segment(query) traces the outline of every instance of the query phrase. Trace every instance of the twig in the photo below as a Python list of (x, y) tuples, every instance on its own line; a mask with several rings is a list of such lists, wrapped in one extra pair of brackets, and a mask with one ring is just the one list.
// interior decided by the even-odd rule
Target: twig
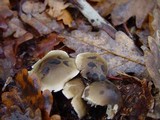
[(97, 27), (97, 28), (102, 29), (108, 33), (114, 40), (115, 37), (116, 29), (107, 21), (99, 15), (97, 11), (85, 0), (69, 0), (72, 4), (78, 8), (81, 12), (88, 20), (92, 25), (92, 26)]

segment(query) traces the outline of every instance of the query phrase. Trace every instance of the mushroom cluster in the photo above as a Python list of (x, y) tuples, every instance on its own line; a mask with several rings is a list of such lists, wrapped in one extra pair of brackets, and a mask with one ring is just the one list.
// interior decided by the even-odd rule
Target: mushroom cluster
[[(72, 99), (71, 104), (73, 107), (79, 118), (81, 118), (85, 116), (87, 112), (86, 107), (86, 103), (91, 105), (92, 106), (107, 106), (106, 114), (108, 119), (112, 119), (120, 108), (122, 104), (122, 100), (120, 92), (117, 88), (113, 83), (106, 79), (107, 71), (107, 65), (106, 60), (102, 58), (99, 54), (87, 52), (78, 54), (76, 58), (75, 59), (70, 57), (67, 53), (61, 50), (54, 50), (52, 51), (51, 51), (47, 54), (41, 59), (33, 65), (33, 69), (30, 72), (30, 74), (34, 73), (38, 76), (41, 82), (41, 90), (43, 91), (46, 89), (56, 92), (61, 90), (65, 97), (69, 98), (67, 99)], [(77, 76), (80, 72), (81, 77), (77, 77)], [(87, 82), (83, 82), (84, 78)]]

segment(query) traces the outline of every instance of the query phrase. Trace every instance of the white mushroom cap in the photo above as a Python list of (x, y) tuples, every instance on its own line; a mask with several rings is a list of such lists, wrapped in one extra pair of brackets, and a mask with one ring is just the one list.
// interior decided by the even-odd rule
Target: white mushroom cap
[(35, 73), (39, 78), (41, 82), (41, 89), (43, 92), (46, 88), (47, 89), (51, 91), (54, 90), (56, 92), (61, 90), (66, 82), (70, 80), (74, 77), (79, 73), (79, 71), (76, 66), (73, 58), (69, 58), (68, 54), (64, 51), (60, 50), (55, 50), (51, 51), (47, 54), (41, 59), (33, 65), (33, 69), (29, 72), (31, 73)]
[(100, 81), (98, 82), (94, 82), (90, 84), (90, 85), (86, 87), (83, 93), (82, 98), (92, 104), (96, 105), (105, 106), (109, 104), (113, 105), (118, 104), (118, 105), (120, 104), (122, 100), (121, 95), (119, 91), (116, 87), (117, 86), (115, 86), (109, 82), (104, 81)]
[(107, 64), (106, 60), (99, 55), (100, 54), (87, 52), (85, 53), (78, 54), (75, 61), (78, 69), (81, 71), (81, 74), (84, 78), (89, 79), (94, 81), (101, 80), (99, 81), (104, 81), (106, 77), (107, 73)]
[(116, 87), (115, 85), (110, 82), (106, 81), (101, 81), (97, 82), (94, 82), (90, 84), (90, 85), (86, 87), (83, 93), (82, 98), (87, 101), (87, 103), (91, 104), (92, 106), (94, 105), (107, 106), (107, 109), (106, 114), (108, 115), (107, 117), (108, 119), (112, 119), (118, 111), (122, 105), (122, 100), (121, 95), (119, 91)]
[(63, 88), (62, 92), (65, 96), (66, 97), (69, 99), (70, 99), (77, 95), (81, 96), (85, 87), (85, 85), (83, 83), (81, 78), (73, 78), (75, 79), (68, 81), (70, 82), (67, 82)]
[(85, 86), (82, 81), (81, 78), (76, 78), (72, 80), (71, 80), (65, 84), (65, 85), (62, 92), (65, 96), (69, 99), (73, 98), (71, 102), (72, 105), (79, 118), (81, 118), (85, 116), (87, 112), (86, 109), (86, 105), (82, 98), (81, 98), (83, 91), (85, 87)]

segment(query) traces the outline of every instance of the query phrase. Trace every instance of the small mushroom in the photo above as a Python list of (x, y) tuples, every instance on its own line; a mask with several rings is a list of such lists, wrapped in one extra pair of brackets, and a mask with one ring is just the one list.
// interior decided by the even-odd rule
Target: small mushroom
[(86, 109), (86, 105), (81, 96), (82, 96), (83, 91), (85, 87), (85, 86), (82, 81), (81, 78), (76, 78), (72, 80), (71, 80), (65, 84), (65, 85), (62, 92), (65, 96), (69, 99), (73, 98), (71, 102), (71, 104), (73, 107), (79, 118), (81, 118), (85, 116), (87, 112)]
[(90, 84), (90, 85), (86, 87), (83, 93), (82, 98), (87, 101), (87, 103), (91, 104), (91, 106), (95, 106), (97, 105), (104, 106), (108, 106), (107, 111), (108, 118), (113, 118), (114, 116), (117, 112), (121, 106), (122, 104), (122, 100), (121, 95), (119, 91), (114, 84), (111, 83), (107, 81), (97, 81)]
[(102, 58), (99, 54), (87, 52), (85, 53), (78, 54), (75, 61), (78, 69), (81, 71), (81, 75), (85, 78), (93, 81), (104, 81), (106, 79), (107, 71), (107, 64), (106, 60)]
[(83, 83), (81, 78), (75, 78), (71, 80), (64, 85), (62, 92), (68, 99), (70, 99), (77, 95), (81, 96), (85, 87), (84, 83)]
[(41, 82), (41, 89), (43, 92), (46, 88), (47, 89), (51, 91), (54, 90), (54, 92), (60, 91), (63, 87), (66, 82), (70, 80), (74, 77), (79, 73), (79, 71), (76, 66), (75, 63), (74, 59), (69, 57), (69, 56), (65, 51), (59, 50), (55, 50), (51, 51), (47, 54), (41, 59), (33, 65), (33, 69), (29, 72), (31, 73), (35, 73), (39, 78)]

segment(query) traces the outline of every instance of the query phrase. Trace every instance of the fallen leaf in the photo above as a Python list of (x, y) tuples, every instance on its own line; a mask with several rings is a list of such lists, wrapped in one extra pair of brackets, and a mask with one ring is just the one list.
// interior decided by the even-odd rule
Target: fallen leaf
[(23, 70), (19, 72), (16, 76), (15, 80), (17, 84), (19, 84), (23, 93), (23, 94), (26, 98), (32, 105), (36, 105), (38, 100), (41, 99), (42, 96), (41, 95), (40, 82), (36, 76), (35, 75), (29, 76), (28, 71), (25, 69), (23, 69)]
[(154, 84), (156, 87), (157, 88), (160, 90), (160, 79), (159, 81), (160, 75), (160, 65), (159, 61), (160, 57), (160, 51), (159, 47), (160, 43), (160, 37), (159, 39), (160, 33), (160, 31), (157, 31), (156, 38), (156, 39), (153, 38), (149, 36), (148, 38), (148, 42), (150, 49), (151, 50), (145, 50), (144, 48), (145, 57), (145, 61), (146, 67), (149, 73), (153, 80)]
[(73, 18), (72, 18), (70, 13), (66, 10), (62, 10), (62, 14), (57, 17), (57, 20), (62, 20), (64, 24), (70, 26), (68, 27), (72, 27)]
[(4, 120), (16, 120), (14, 119), (19, 120), (29, 120), (27, 119), (32, 120), (42, 120), (41, 116), (41, 112), (40, 109), (38, 109), (34, 111), (30, 108), (28, 108), (24, 111), (26, 112), (22, 112), (22, 110), (17, 106), (12, 106), (9, 112), (5, 113), (6, 114), (2, 116), (1, 119)]
[(17, 84), (19, 84), (22, 91), (22, 96), (20, 96), (24, 98), (24, 101), (28, 101), (27, 102), (30, 106), (32, 109), (36, 109), (39, 108), (42, 112), (43, 117), (44, 119), (48, 119), (50, 115), (50, 112), (52, 107), (53, 101), (53, 97), (50, 91), (48, 90), (43, 91), (43, 93), (41, 93), (40, 82), (37, 77), (37, 76), (33, 74), (29, 74), (27, 70), (25, 69), (21, 69), (23, 70), (18, 73), (17, 74), (15, 80)]
[(13, 65), (11, 59), (3, 58), (5, 59), (0, 59), (0, 79), (2, 79), (3, 81), (7, 81), (6, 80), (9, 76), (13, 76), (14, 74)]
[(60, 37), (56, 33), (52, 33), (50, 34), (44, 39), (43, 39), (37, 43), (36, 49), (33, 51), (33, 56), (36, 58), (41, 58), (42, 57), (47, 53), (54, 48), (54, 46), (58, 45), (59, 43), (63, 41), (64, 38)]
[(39, 13), (41, 13), (45, 10), (46, 6), (44, 3), (40, 2), (36, 1), (38, 2), (34, 1), (29, 0), (25, 1), (22, 5), (22, 8), (23, 12), (24, 12), (29, 15)]
[(108, 73), (112, 75), (117, 75), (118, 70), (119, 71), (128, 72), (136, 73), (134, 74), (139, 75), (144, 72), (145, 68), (143, 65), (144, 65), (144, 58), (137, 51), (137, 49), (134, 44), (133, 40), (130, 39), (127, 35), (120, 31), (116, 33), (116, 39), (114, 40), (105, 32), (104, 31), (94, 32), (90, 32), (86, 33), (82, 31), (77, 30), (73, 31), (72, 30), (71, 34), (66, 35), (66, 33), (63, 37), (67, 39), (64, 42), (65, 45), (74, 50), (75, 50), (75, 53), (71, 55), (75, 56), (80, 53), (87, 52), (96, 52), (103, 56), (106, 60), (108, 63)]
[(160, 30), (160, 25), (159, 27), (160, 21), (160, 9), (159, 8), (155, 8), (152, 12), (149, 17), (149, 21), (150, 35), (152, 35), (153, 36), (156, 31), (159, 30)]
[(147, 115), (153, 118), (158, 119), (160, 118), (160, 112), (159, 114), (160, 106), (160, 79), (159, 81), (160, 75), (160, 65), (159, 61), (160, 57), (160, 47), (159, 49), (160, 43), (160, 33), (159, 29), (156, 33), (155, 38), (149, 36), (148, 38), (148, 42), (150, 50), (146, 49), (144, 49), (145, 57), (145, 62), (147, 70), (148, 71), (150, 76), (152, 79), (155, 86), (158, 90), (158, 93), (154, 96), (155, 100), (155, 104), (153, 110)]
[(19, 106), (22, 110), (26, 109), (24, 108), (27, 107), (27, 103), (26, 105), (25, 103), (20, 96), (21, 93), (17, 90), (18, 89), (13, 88), (8, 92), (6, 92), (2, 93), (2, 103), (9, 109), (14, 105), (15, 105)]
[(111, 18), (114, 25), (119, 25), (127, 21), (130, 17), (135, 16), (136, 16), (136, 25), (139, 29), (140, 28), (144, 20), (149, 13), (153, 9), (156, 4), (156, 0), (126, 0), (126, 1), (121, 3), (121, 2), (116, 5), (113, 10), (111, 14)]
[(102, 1), (97, 3), (94, 7), (98, 12), (101, 16), (105, 17), (111, 13), (115, 6), (116, 2), (116, 0), (104, 0)]
[[(147, 116), (148, 111), (152, 108), (154, 101), (154, 100), (151, 93), (151, 85), (145, 79), (141, 80), (135, 77), (130, 76), (123, 74), (125, 75), (121, 75), (121, 76), (123, 80), (121, 80), (115, 81), (115, 84), (120, 91), (122, 95), (123, 103), (123, 105), (120, 111), (118, 112), (121, 114), (122, 118), (127, 116), (127, 119), (132, 119), (132, 118), (141, 120), (145, 120), (145, 119)], [(119, 115), (115, 116), (118, 117), (118, 116)]]
[(0, 3), (1, 6), (6, 6), (10, 7), (10, 1), (8, 0), (1, 0)]
[(10, 76), (14, 76), (15, 72), (16, 65), (18, 64), (20, 67), (22, 63), (21, 62), (21, 61), (16, 60), (18, 59), (17, 54), (20, 43), (21, 44), (29, 40), (33, 37), (32, 34), (28, 33), (24, 34), (23, 36), (16, 39), (6, 38), (4, 42), (3, 43), (3, 47), (0, 49), (2, 49), (2, 53), (1, 53), (3, 57), (1, 58), (0, 59), (0, 70), (1, 68), (0, 77), (1, 79), (5, 80)]
[[(41, 36), (44, 35), (48, 34), (54, 31), (58, 32), (63, 29), (63, 26), (61, 24), (57, 23), (55, 19), (48, 16), (45, 10), (44, 12), (43, 9), (39, 9), (38, 6), (44, 7), (45, 9), (45, 4), (41, 2), (30, 1), (26, 1), (26, 2), (30, 2), (29, 4), (24, 3), (21, 5), (21, 9), (24, 11), (21, 11), (20, 16), (23, 22), (24, 22), (31, 26), (36, 30), (38, 31), (38, 32)], [(30, 10), (30, 5), (32, 6), (32, 10)], [(35, 9), (34, 6), (37, 6)]]
[(8, 23), (8, 27), (6, 31), (4, 32), (3, 33), (3, 37), (7, 37), (13, 34), (14, 37), (16, 38), (23, 37), (23, 34), (24, 36), (27, 32), (24, 27), (22, 23), (18, 18), (19, 17), (13, 17)]
[(45, 0), (45, 2), (49, 7), (48, 12), (47, 13), (51, 16), (55, 18), (56, 18), (62, 15), (63, 14), (65, 13), (61, 12), (66, 9), (70, 4), (66, 3), (65, 5), (65, 2), (62, 0)]
[(1, 2), (0, 0), (0, 27), (4, 32), (6, 30), (8, 26), (7, 23), (6, 19), (7, 19), (13, 15), (13, 12), (9, 9), (9, 5), (10, 5), (8, 2), (8, 0), (4, 1), (6, 0), (2, 0)]

